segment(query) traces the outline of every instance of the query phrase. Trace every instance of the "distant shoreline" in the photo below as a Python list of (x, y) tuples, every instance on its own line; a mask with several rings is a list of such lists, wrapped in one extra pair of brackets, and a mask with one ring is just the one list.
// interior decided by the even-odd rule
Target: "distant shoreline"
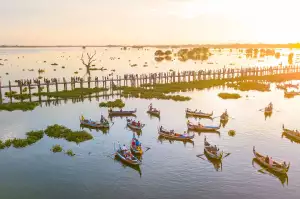
[(157, 48), (192, 48), (199, 47), (220, 48), (300, 48), (300, 43), (291, 44), (293, 43), (289, 44), (198, 44), (174, 45), (88, 45), (84, 46), (80, 45), (56, 45), (52, 46), (48, 45), (42, 46), (19, 45), (0, 45), (0, 48), (80, 48), (84, 47), (89, 48), (104, 47), (108, 48), (113, 47), (125, 48), (123, 47), (138, 48), (148, 47)]

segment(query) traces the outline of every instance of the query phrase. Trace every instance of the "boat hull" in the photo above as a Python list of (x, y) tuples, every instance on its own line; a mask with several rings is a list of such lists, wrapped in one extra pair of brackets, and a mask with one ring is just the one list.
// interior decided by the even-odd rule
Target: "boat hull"
[(220, 129), (220, 125), (219, 127), (209, 127), (205, 126), (201, 127), (197, 125), (193, 125), (187, 124), (188, 130), (197, 131), (203, 131), (201, 132), (208, 131), (206, 132), (213, 131), (211, 132), (215, 131), (218, 131)]
[(182, 135), (179, 136), (171, 135), (167, 133), (161, 132), (161, 131), (157, 134), (159, 134), (159, 136), (169, 139), (184, 141), (189, 141), (193, 139), (194, 137), (194, 135), (186, 137)]
[(80, 124), (87, 127), (96, 128), (100, 128), (98, 129), (103, 128), (109, 128), (109, 124), (107, 123), (108, 124), (101, 123), (97, 123), (95, 122), (91, 123), (86, 121), (80, 120)]
[(133, 165), (140, 165), (141, 163), (141, 161), (140, 161), (136, 158), (134, 156), (135, 160), (131, 160), (124, 157), (120, 152), (116, 152), (116, 156), (119, 158), (120, 158), (121, 161), (128, 164)]
[(160, 116), (160, 112), (158, 111), (152, 111), (148, 110), (147, 113), (158, 117)]
[[(255, 158), (261, 165), (262, 166), (273, 171), (274, 172), (280, 174), (286, 174), (288, 172), (290, 164), (289, 164), (287, 168), (278, 167), (272, 166), (269, 164), (265, 162), (265, 156), (264, 156), (259, 153), (254, 150), (256, 149), (253, 149), (253, 153), (255, 157)], [(276, 161), (273, 162), (276, 163)]]
[(213, 113), (213, 112), (209, 114), (205, 113), (196, 112), (186, 111), (186, 115), (196, 117), (212, 117)]

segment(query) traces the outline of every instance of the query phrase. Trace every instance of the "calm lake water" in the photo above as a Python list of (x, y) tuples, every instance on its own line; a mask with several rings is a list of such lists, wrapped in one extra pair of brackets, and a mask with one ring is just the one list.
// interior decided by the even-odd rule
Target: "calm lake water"
[[(178, 102), (161, 100), (124, 99), (127, 109), (137, 108), (137, 119), (146, 124), (140, 137), (143, 146), (152, 148), (143, 155), (143, 163), (138, 171), (111, 158), (114, 142), (129, 143), (132, 137), (132, 132), (126, 128), (126, 118), (113, 118), (114, 124), (107, 133), (87, 129), (95, 138), (78, 145), (62, 140), (45, 137), (34, 145), (22, 149), (8, 148), (0, 151), (1, 198), (11, 199), (28, 198), (34, 199), (71, 198), (77, 199), (116, 198), (132, 199), (139, 198), (223, 198), (227, 199), (238, 198), (267, 198), (278, 199), (299, 197), (300, 179), (300, 170), (299, 145), (282, 136), (282, 123), (288, 128), (299, 129), (300, 98), (284, 99), (283, 91), (277, 90), (273, 87), (271, 92), (240, 92), (243, 98), (236, 100), (222, 100), (216, 96), (223, 89), (213, 89), (180, 94), (193, 98), (187, 102)], [(238, 53), (226, 51), (214, 54), (208, 61), (198, 62), (189, 61), (184, 63), (179, 61), (158, 63), (152, 60), (155, 49), (122, 51), (115, 48), (98, 48), (97, 53), (97, 66), (109, 68), (106, 72), (96, 71), (92, 74), (101, 76), (110, 72), (111, 69), (116, 69), (116, 74), (153, 72), (207, 68), (239, 67), (257, 64), (262, 65), (273, 65), (287, 62), (287, 56), (276, 59), (271, 57), (254, 59), (238, 58)], [(0, 49), (0, 58), (9, 60), (0, 62), (5, 64), (0, 67), (1, 82), (23, 78), (35, 78), (39, 76), (37, 72), (39, 68), (47, 70), (43, 77), (56, 77), (73, 76), (75, 71), (79, 72), (78, 76), (84, 76), (84, 70), (80, 71), (80, 67), (84, 69), (79, 59), (83, 50), (79, 48), (52, 48), (48, 49)], [(106, 100), (99, 98), (77, 103), (67, 102), (57, 106), (41, 106), (30, 112), (15, 111), (11, 112), (0, 111), (0, 136), (2, 140), (15, 137), (24, 138), (27, 131), (43, 129), (52, 124), (61, 124), (76, 131), (80, 129), (78, 117), (83, 113), (86, 118), (99, 119), (102, 112), (107, 117), (107, 109), (98, 107), (99, 102)], [(188, 107), (209, 112), (214, 111), (215, 116), (219, 116), (226, 108), (232, 117), (226, 126), (220, 130), (220, 134), (208, 133), (195, 134), (194, 143), (172, 142), (165, 140), (158, 140), (157, 129), (159, 125), (181, 132), (186, 131), (186, 119), (184, 110)], [(258, 171), (262, 168), (256, 164), (252, 165), (253, 155), (251, 150), (254, 145), (259, 152), (292, 163), (288, 175), (288, 182), (282, 184), (279, 178), (266, 172), (262, 173)], [(223, 160), (221, 168), (217, 172), (212, 163), (195, 156), (203, 153), (203, 145), (204, 136), (213, 144), (217, 145), (223, 150), (231, 154)], [(69, 157), (61, 153), (53, 154), (50, 150), (54, 144), (61, 144), (65, 150), (72, 149), (77, 156)], [(267, 118), (259, 110), (267, 105), (272, 100), (275, 110), (271, 117)], [(150, 103), (161, 111), (161, 118), (150, 117), (146, 112)], [(218, 125), (218, 118), (213, 121), (202, 119), (201, 123)], [(232, 128), (237, 132), (233, 138), (227, 134)], [(133, 64), (138, 63), (137, 67), (129, 67), (128, 60)], [(297, 60), (297, 51), (294, 51), (295, 63)], [(149, 67), (142, 67), (146, 61)], [(51, 66), (55, 61), (59, 66)], [(26, 71), (35, 68), (34, 72)], [(287, 55), (290, 51), (282, 51)], [(92, 52), (88, 47), (85, 51)], [(109, 58), (117, 57), (114, 61)], [(211, 61), (215, 64), (206, 64)], [(66, 55), (71, 58), (66, 60)], [(62, 69), (63, 64), (66, 68)]]

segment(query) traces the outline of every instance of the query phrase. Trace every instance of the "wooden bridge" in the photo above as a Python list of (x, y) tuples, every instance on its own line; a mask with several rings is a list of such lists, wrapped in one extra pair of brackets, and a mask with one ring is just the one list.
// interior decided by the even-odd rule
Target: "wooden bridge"
[[(2, 101), (2, 89), (7, 89), (10, 93), (14, 87), (19, 89), (19, 94), (23, 94), (23, 88), (27, 87), (30, 95), (33, 88), (38, 88), (38, 92), (41, 92), (41, 87), (46, 87), (46, 92), (50, 93), (50, 87), (55, 87), (55, 91), (59, 92), (59, 85), (63, 85), (63, 89), (64, 91), (68, 90), (68, 86), (72, 90), (76, 88), (84, 88), (83, 84), (87, 84), (87, 88), (101, 87), (109, 89), (115, 86), (131, 86), (136, 87), (143, 84), (154, 84), (161, 83), (159, 84), (179, 82), (190, 82), (204, 80), (215, 80), (228, 79), (254, 77), (284, 74), (300, 73), (300, 67), (297, 65), (292, 65), (286, 66), (278, 65), (280, 66), (258, 67), (236, 68), (211, 69), (207, 70), (174, 72), (174, 71), (157, 73), (141, 74), (127, 74), (123, 76), (109, 77), (111, 76), (102, 77), (102, 79), (98, 77), (84, 79), (77, 77), (71, 77), (68, 82), (65, 77), (61, 82), (57, 78), (40, 80), (39, 79), (33, 80), (16, 80), (14, 85), (9, 81), (7, 86), (0, 83), (0, 104)], [(94, 87), (91, 87), (93, 83)]]

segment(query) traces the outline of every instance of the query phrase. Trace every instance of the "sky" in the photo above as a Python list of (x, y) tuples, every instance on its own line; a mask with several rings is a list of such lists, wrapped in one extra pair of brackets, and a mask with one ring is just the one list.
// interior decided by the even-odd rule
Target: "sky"
[(298, 20), (300, 15), (297, 10), (300, 6), (300, 0), (0, 0), (0, 45), (106, 45), (110, 44), (129, 45), (183, 44), (205, 44), (228, 43), (292, 43), (300, 42), (300, 26)]

